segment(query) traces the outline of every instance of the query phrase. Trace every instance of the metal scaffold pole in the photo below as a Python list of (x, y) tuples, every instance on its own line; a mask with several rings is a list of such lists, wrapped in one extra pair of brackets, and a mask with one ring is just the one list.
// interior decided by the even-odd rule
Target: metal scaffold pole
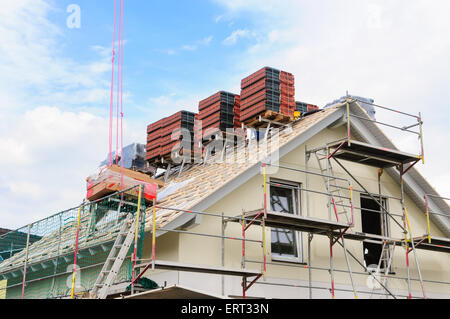
[[(404, 222), (406, 230), (405, 237), (405, 241), (406, 259), (408, 271), (408, 281), (409, 297), (411, 300), (412, 296), (411, 287), (410, 270), (409, 253), (413, 252), (416, 265), (418, 273), (420, 283), (423, 296), (425, 299), (427, 298), (422, 277), (420, 266), (418, 259), (414, 240), (411, 226), (408, 214), (405, 203), (404, 188), (404, 174), (406, 173), (403, 168), (403, 164), (400, 167), (400, 173), (401, 195), (401, 200), (402, 208), (404, 216)], [(411, 249), (408, 248), (408, 241), (411, 245)], [(406, 237), (409, 231), (409, 239)]]
[(153, 199), (153, 203), (152, 212), (153, 210), (152, 219), (152, 269), (155, 270), (156, 249), (156, 199)]
[(427, 228), (427, 235), (428, 243), (431, 244), (431, 234), (430, 217), (429, 204), (428, 200), (428, 196), (426, 195), (424, 195), (425, 204), (426, 210)]
[(348, 270), (353, 292), (355, 299), (358, 299), (358, 294), (357, 296), (356, 288), (354, 283), (353, 274), (351, 266), (347, 253), (347, 249), (345, 245), (345, 242), (343, 237), (341, 237), (342, 245), (342, 246), (344, 250), (344, 254)]
[(266, 228), (265, 224), (267, 217), (267, 210), (268, 212), (267, 203), (267, 177), (266, 173), (267, 173), (266, 169), (266, 165), (267, 164), (263, 163), (263, 172), (264, 176), (263, 180), (264, 184), (264, 215), (262, 218), (262, 222), (263, 242), (263, 256), (264, 266), (263, 271), (264, 279), (266, 278), (266, 274), (267, 268), (266, 269), (267, 257), (266, 236)]
[[(222, 237), (221, 242), (221, 264), (223, 268), (225, 265), (225, 238), (226, 222), (224, 218), (224, 212), (222, 212), (221, 215), (221, 233)], [(225, 276), (223, 275), (221, 275), (221, 288), (222, 296), (226, 295), (225, 294)]]
[(142, 185), (139, 185), (138, 204), (136, 215), (135, 225), (134, 242), (133, 260), (132, 262), (133, 266), (132, 271), (132, 284), (131, 286), (132, 294), (134, 293), (134, 289), (135, 283), (134, 284), (135, 274), (135, 270), (137, 255), (138, 236), (138, 232), (140, 223), (139, 224), (140, 218), (141, 199), (142, 193)]
[[(310, 154), (306, 145), (305, 146), (305, 177), (306, 189), (309, 189), (309, 174), (307, 173), (309, 170), (309, 164)], [(308, 218), (310, 215), (310, 203), (309, 192), (306, 192), (306, 211)]]
[(330, 269), (331, 287), (331, 295), (332, 299), (335, 299), (335, 291), (334, 274), (334, 270), (333, 251), (333, 235), (331, 232), (329, 236), (330, 244)]
[(80, 222), (82, 205), (81, 205), (78, 210), (77, 228), (76, 233), (76, 239), (74, 257), (74, 262), (72, 279), (71, 298), (72, 299), (74, 299), (75, 283), (76, 272), (77, 262), (78, 248), (79, 238)]
[(311, 247), (311, 243), (313, 238), (313, 234), (309, 233), (308, 234), (308, 281), (309, 295), (309, 299), (312, 299), (312, 264)]
[(21, 299), (24, 299), (24, 294), (26, 283), (26, 278), (28, 262), (28, 257), (30, 240), (31, 224), (28, 225), (27, 237), (25, 255), (25, 259), (23, 271), (23, 279), (22, 286)]
[(59, 221), (58, 240), (57, 255), (56, 260), (54, 264), (54, 271), (52, 281), (52, 285), (49, 293), (50, 295), (53, 291), (53, 290), (55, 287), (56, 276), (59, 263), (60, 249), (61, 243), (61, 239), (62, 225), (63, 227), (62, 220), (62, 215), (59, 215)]
[[(313, 239), (313, 235), (312, 233), (308, 233), (308, 273), (309, 299), (312, 299), (312, 267), (311, 244)], [(306, 144), (305, 147), (305, 168), (306, 172), (309, 171), (309, 165), (310, 153), (308, 152), (308, 148)], [(305, 192), (306, 194), (306, 213), (309, 218), (310, 216), (310, 205), (309, 192)], [(305, 177), (306, 189), (309, 189), (309, 174), (305, 172)]]

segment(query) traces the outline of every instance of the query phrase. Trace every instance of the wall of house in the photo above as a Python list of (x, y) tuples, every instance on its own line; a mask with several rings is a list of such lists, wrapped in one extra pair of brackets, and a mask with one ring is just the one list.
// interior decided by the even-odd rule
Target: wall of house
[[(268, 264), (266, 281), (262, 280), (248, 291), (250, 295), (272, 298), (308, 298), (308, 279), (309, 271), (307, 265), (308, 234), (302, 233), (302, 245), (303, 263), (285, 263), (272, 261), (270, 250), (270, 229), (266, 229)], [(186, 234), (166, 234), (158, 239), (157, 259), (167, 258), (185, 263), (211, 265), (222, 265), (222, 239), (195, 236)], [(211, 213), (239, 216), (244, 211), (254, 210), (263, 208), (263, 175), (257, 175), (206, 210)], [(322, 287), (313, 290), (314, 298), (329, 298), (330, 276), (328, 269), (330, 265), (330, 254), (329, 239), (325, 236), (315, 235), (311, 244), (311, 253), (312, 267), (322, 268), (311, 270), (313, 286)], [(182, 273), (176, 276), (172, 274), (173, 283), (189, 283), (190, 287), (202, 289), (207, 281), (210, 286), (207, 290), (217, 294), (225, 291), (226, 295), (242, 295), (240, 284), (242, 279), (208, 275), (208, 281), (204, 280), (201, 274), (192, 274)], [(450, 281), (450, 258), (447, 254), (417, 249), (417, 254), (423, 278), (430, 281)], [(346, 133), (344, 127), (331, 129), (326, 129), (295, 150), (280, 159), (280, 165), (301, 169), (305, 169), (305, 147), (312, 149), (344, 137)], [(352, 298), (349, 273), (338, 271), (348, 269), (342, 248), (337, 243), (334, 247), (334, 274), (337, 287), (348, 291), (336, 291), (336, 298)], [(389, 279), (387, 284), (390, 289), (401, 295), (407, 296), (407, 276), (405, 250), (400, 247), (396, 247), (393, 264), (394, 275), (405, 279)], [(311, 217), (329, 219), (328, 196), (301, 191), (301, 205), (302, 215), (307, 216), (307, 195), (309, 203), (309, 213)], [(372, 193), (378, 194), (378, 172), (377, 168), (346, 162), (342, 162), (363, 185)], [(226, 267), (240, 268), (242, 260), (242, 240), (224, 240), (224, 263)], [(426, 233), (426, 219), (424, 214), (407, 196), (405, 201), (414, 235), (421, 236)], [(222, 230), (222, 218), (203, 216), (201, 224), (195, 227), (190, 231), (220, 235)], [(370, 291), (370, 279), (359, 263), (349, 257), (357, 290)], [(270, 173), (268, 177), (300, 183), (305, 187), (306, 174), (281, 169)], [(386, 196), (400, 197), (400, 186), (385, 172), (381, 178), (382, 194)], [(425, 288), (429, 296), (439, 297), (450, 296), (450, 285), (425, 282)], [(261, 262), (263, 254), (261, 244), (246, 242), (246, 259)], [(362, 242), (345, 240), (346, 247), (360, 262), (364, 263)], [(309, 189), (325, 192), (325, 185), (322, 177), (309, 175)], [(242, 227), (238, 223), (229, 222), (226, 227), (225, 236), (242, 237)], [(246, 233), (248, 239), (262, 240), (262, 228), (257, 226), (252, 226)], [(400, 228), (389, 218), (390, 237), (399, 239), (404, 237)], [(401, 205), (398, 200), (388, 199), (388, 207), (391, 213), (401, 215)], [(361, 210), (354, 210), (355, 226), (352, 231), (361, 232)], [(419, 278), (413, 252), (409, 256), (412, 278)], [(412, 281), (413, 296), (422, 297), (419, 281)], [(319, 172), (317, 160), (312, 156), (308, 163), (311, 171)], [(336, 176), (350, 178), (336, 163), (333, 167)], [(252, 269), (261, 269), (261, 264), (247, 262), (246, 267)], [(445, 236), (432, 224), (432, 235), (444, 237)], [(354, 193), (354, 205), (360, 207), (360, 193)], [(359, 298), (370, 297), (370, 294), (360, 294)], [(403, 226), (401, 217), (394, 218)], [(286, 286), (271, 285), (275, 282)], [(348, 196), (348, 192), (344, 192), (342, 196)], [(360, 189), (354, 182), (354, 188)], [(288, 286), (294, 284), (297, 288)]]
[(7, 280), (0, 280), (0, 299), (6, 299), (6, 294)]

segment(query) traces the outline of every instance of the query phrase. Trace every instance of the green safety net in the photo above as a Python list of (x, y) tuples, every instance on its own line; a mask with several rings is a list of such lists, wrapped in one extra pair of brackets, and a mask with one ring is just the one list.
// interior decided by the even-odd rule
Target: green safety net
[[(79, 296), (92, 289), (123, 223), (129, 218), (136, 218), (138, 198), (124, 192), (115, 194), (95, 202), (89, 203), (60, 213), (0, 236), (0, 298), (17, 299), (22, 297), (22, 289), (24, 299), (64, 298), (71, 295), (77, 233), (78, 215), (80, 214), (77, 257), (75, 276), (75, 292)], [(132, 245), (115, 281), (117, 283), (130, 282), (132, 275), (132, 266), (131, 258), (134, 252), (134, 245)], [(145, 202), (142, 198), (140, 219), (138, 226), (137, 259), (142, 258), (144, 236), (145, 232)], [(25, 286), (23, 290), (24, 272), (25, 274)]]

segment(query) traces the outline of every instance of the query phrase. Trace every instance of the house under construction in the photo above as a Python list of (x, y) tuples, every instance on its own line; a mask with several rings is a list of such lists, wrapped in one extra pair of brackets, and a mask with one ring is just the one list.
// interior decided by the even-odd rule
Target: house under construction
[[(349, 97), (343, 102), (288, 122), (260, 117), (251, 126), (241, 125), (249, 132), (261, 126), (266, 133), (256, 139), (248, 137), (242, 147), (231, 143), (219, 149), (215, 143), (208, 144), (201, 163), (183, 162), (166, 166), (166, 173), (159, 178), (160, 186), (155, 199), (145, 198), (143, 187), (137, 186), (99, 198), (1, 236), (0, 298), (122, 298), (143, 299), (178, 298), (450, 298), (450, 211), (445, 198), (439, 196), (414, 166), (424, 163), (422, 117), (374, 105), (379, 111), (395, 113), (413, 121), (410, 125), (399, 127), (372, 119), (356, 99)], [(419, 141), (418, 151), (415, 155), (398, 149), (379, 128), (384, 125), (417, 136)]]

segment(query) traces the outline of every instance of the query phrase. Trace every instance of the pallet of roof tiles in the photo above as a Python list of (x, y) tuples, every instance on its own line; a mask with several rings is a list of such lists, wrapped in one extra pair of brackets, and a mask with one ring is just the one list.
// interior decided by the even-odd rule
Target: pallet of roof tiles
[(240, 110), (240, 122), (247, 122), (256, 116), (268, 110), (288, 116), (293, 117), (295, 109), (295, 77), (290, 73), (277, 70), (273, 68), (266, 67), (251, 75), (241, 81)]
[(314, 111), (319, 110), (319, 108), (318, 106), (306, 103), (297, 101), (296, 104), (296, 111), (298, 111), (302, 114), (305, 114)]
[(199, 102), (199, 107), (198, 120), (200, 120), (202, 125), (202, 134), (211, 133), (211, 130), (215, 130), (226, 131), (226, 130), (234, 127), (235, 123), (236, 95), (225, 91), (221, 91)]
[(293, 122), (293, 118), (289, 116), (276, 112), (271, 111), (270, 110), (259, 114), (247, 119), (243, 122), (244, 126), (256, 128), (264, 128), (268, 126), (271, 121), (271, 127), (275, 127), (280, 126), (279, 123), (284, 125)]
[(129, 189), (133, 187), (133, 186), (142, 185), (143, 189), (144, 198), (147, 202), (151, 202), (155, 196), (157, 187), (165, 185), (162, 182), (152, 179), (148, 175), (128, 169), (123, 169), (116, 165), (101, 167), (98, 172), (97, 172), (86, 179), (87, 185), (87, 193), (86, 198), (90, 201), (95, 201), (111, 194), (125, 190), (131, 189), (125, 193), (134, 197), (138, 197), (138, 188)]
[(145, 160), (150, 161), (156, 158), (160, 155), (161, 141), (161, 130), (163, 122), (164, 118), (158, 121), (147, 126), (147, 135), (146, 156)]
[(319, 110), (319, 107), (315, 105), (309, 104), (308, 105), (308, 112), (316, 111)]
[(265, 116), (269, 116), (266, 114), (274, 114), (272, 113), (282, 114), (280, 113), (278, 105), (271, 101), (263, 100), (254, 105), (253, 105), (249, 108), (241, 110), (241, 114), (240, 118), (242, 123), (247, 124), (251, 121), (256, 117), (260, 115)]
[(147, 133), (146, 160), (151, 164), (156, 164), (161, 163), (163, 158), (166, 158), (170, 155), (173, 148), (180, 140), (174, 137), (180, 134), (180, 137), (185, 129), (190, 133), (191, 144), (193, 140), (195, 118), (196, 114), (188, 111), (181, 111), (162, 119), (148, 126)]
[(153, 164), (157, 165), (159, 167), (165, 168), (169, 165), (176, 166), (181, 164), (185, 158), (188, 162), (188, 163), (198, 156), (201, 157), (202, 149), (195, 149), (193, 144), (189, 145), (188, 148), (183, 146), (180, 142), (174, 144), (167, 147), (165, 154), (160, 156), (157, 160), (155, 160)]
[(245, 78), (241, 81), (241, 88), (246, 88), (262, 79), (273, 80), (279, 81), (280, 79), (280, 71), (273, 68), (267, 67), (265, 67)]

